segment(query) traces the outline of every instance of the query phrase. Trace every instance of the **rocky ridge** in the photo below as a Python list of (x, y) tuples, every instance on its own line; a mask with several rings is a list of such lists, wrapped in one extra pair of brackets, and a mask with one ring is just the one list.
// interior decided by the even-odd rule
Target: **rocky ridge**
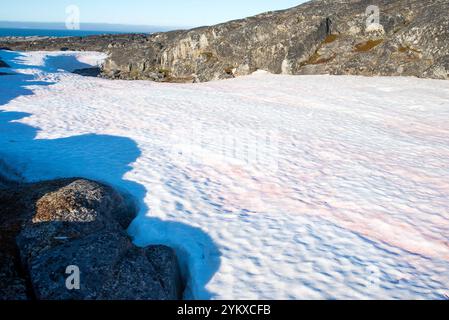
[[(249, 74), (260, 69), (277, 74), (320, 74), (380, 76), (412, 76), (441, 79), (449, 79), (449, 18), (446, 13), (449, 9), (449, 0), (314, 0), (287, 10), (267, 13), (244, 19), (207, 27), (146, 35), (127, 35), (35, 40), (0, 40), (0, 46), (16, 50), (91, 50), (107, 52), (109, 56), (102, 69), (103, 76), (114, 79), (143, 79), (174, 82), (198, 82), (229, 78)], [(380, 10), (377, 24), (375, 11), (366, 9), (375, 4)]]
[[(449, 11), (449, 0), (432, 0), (428, 1), (412, 0), (315, 0), (288, 10), (266, 13), (245, 19), (232, 21), (214, 26), (146, 35), (116, 35), (79, 38), (7, 39), (0, 40), (0, 47), (16, 50), (87, 50), (107, 52), (109, 56), (102, 69), (102, 75), (114, 79), (143, 79), (174, 82), (198, 82), (229, 78), (249, 74), (260, 69), (279, 74), (344, 74), (374, 76), (412, 76), (441, 79), (449, 79), (449, 18), (445, 13)], [(378, 25), (371, 11), (366, 9), (371, 5), (378, 5), (380, 19)]]

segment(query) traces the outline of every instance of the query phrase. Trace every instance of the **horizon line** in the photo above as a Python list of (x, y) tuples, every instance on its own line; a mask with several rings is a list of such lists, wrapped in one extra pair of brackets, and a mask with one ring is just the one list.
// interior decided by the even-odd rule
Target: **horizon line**
[[(92, 22), (80, 22), (80, 25), (86, 24), (91, 25), (96, 25), (115, 26), (138, 27), (154, 27), (175, 28), (195, 28), (195, 26), (172, 25), (162, 24), (130, 24), (124, 23)], [(9, 20), (0, 20), (0, 23), (20, 23), (27, 24), (25, 23), (36, 24), (58, 24), (65, 25), (65, 22), (61, 21), (57, 22), (53, 21), (51, 22), (37, 21), (31, 21)]]

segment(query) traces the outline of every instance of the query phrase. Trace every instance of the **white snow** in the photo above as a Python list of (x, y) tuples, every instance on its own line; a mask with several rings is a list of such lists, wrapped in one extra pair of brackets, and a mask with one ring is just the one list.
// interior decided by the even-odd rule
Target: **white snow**
[(80, 65), (99, 64), (104, 57), (95, 53), (14, 53), (1, 51), (0, 56), (13, 66), (18, 75), (0, 77), (0, 157), (31, 181), (61, 177), (80, 176), (104, 181), (132, 194), (142, 209), (129, 230), (137, 245), (166, 244), (176, 248), (188, 280), (187, 298), (220, 299), (444, 299), (449, 289), (449, 82), (408, 78), (370, 78), (346, 76), (298, 76), (276, 75), (260, 72), (247, 77), (201, 84), (160, 84), (144, 81), (114, 81), (80, 76), (66, 72)]

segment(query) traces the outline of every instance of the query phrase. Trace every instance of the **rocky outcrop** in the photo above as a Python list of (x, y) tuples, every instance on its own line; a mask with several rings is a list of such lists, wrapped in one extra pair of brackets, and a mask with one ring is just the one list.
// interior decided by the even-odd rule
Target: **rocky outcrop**
[[(132, 244), (125, 231), (135, 214), (134, 205), (110, 187), (91, 181), (80, 179), (64, 179), (33, 184), (16, 184), (6, 183), (0, 186), (0, 281), (2, 285), (0, 292), (0, 300), (11, 299), (76, 300), (174, 300), (182, 298), (182, 281), (177, 259), (173, 250), (163, 246), (154, 246), (143, 249), (136, 247)], [(66, 272), (68, 266), (77, 266), (80, 271), (80, 290), (67, 290), (66, 281), (69, 276)]]
[[(2, 60), (0, 58), (0, 68), (10, 68), (10, 66)], [(9, 73), (0, 71), (0, 76), (9, 75), (11, 74)]]
[(0, 68), (9, 68), (10, 66), (1, 59), (0, 60)]
[[(0, 45), (14, 48), (39, 49), (53, 49), (57, 48), (95, 50), (105, 51), (110, 55), (103, 67), (103, 76), (115, 79), (147, 79), (157, 81), (184, 82), (197, 82), (228, 78), (249, 74), (259, 69), (278, 74), (344, 74), (359, 75), (412, 76), (449, 79), (449, 18), (447, 14), (449, 7), (449, 0), (315, 0), (291, 9), (263, 14), (249, 18), (208, 27), (149, 35), (96, 37), (77, 39), (56, 39), (45, 42), (34, 41), (30, 43), (3, 41)], [(375, 10), (367, 10), (372, 4), (379, 8), (379, 22), (375, 18)]]
[(132, 34), (122, 34), (118, 35), (99, 35), (84, 37), (6, 37), (0, 38), (0, 50), (32, 51), (33, 50), (56, 51), (94, 51), (103, 52), (107, 51), (108, 47), (111, 43), (118, 43), (122, 44), (138, 42), (147, 37), (146, 35)]

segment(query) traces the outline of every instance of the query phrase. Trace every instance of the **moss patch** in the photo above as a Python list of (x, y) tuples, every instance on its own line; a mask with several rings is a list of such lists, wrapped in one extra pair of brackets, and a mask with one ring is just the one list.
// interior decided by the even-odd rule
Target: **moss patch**
[(129, 77), (135, 79), (139, 78), (140, 73), (138, 73), (140, 72), (136, 70), (132, 70), (129, 74)]
[(307, 60), (301, 63), (300, 66), (301, 67), (308, 65), (314, 65), (323, 64), (328, 62), (332, 60), (336, 57), (336, 53), (332, 56), (327, 58), (323, 57), (319, 54), (319, 51), (325, 44), (329, 44), (337, 40), (338, 36), (339, 35), (331, 34), (326, 37), (318, 48), (314, 53), (314, 54), (310, 56)]
[(369, 40), (369, 41), (357, 44), (354, 49), (355, 52), (367, 52), (371, 50), (379, 45), (385, 40), (381, 39), (378, 39), (380, 40)]
[(330, 35), (328, 35), (323, 42), (324, 44), (328, 44), (333, 42), (337, 40), (338, 36), (339, 35), (332, 34)]
[(175, 77), (169, 76), (162, 80), (162, 82), (171, 83), (193, 83), (195, 79), (194, 78), (193, 76), (179, 77)]
[(202, 52), (201, 55), (202, 56), (206, 59), (207, 63), (208, 62), (213, 59), (214, 55), (212, 52)]
[(335, 55), (332, 56), (327, 58), (323, 57), (317, 51), (311, 56), (310, 56), (308, 60), (302, 63), (301, 62), (301, 67), (307, 65), (317, 65), (326, 63), (334, 59), (335, 57)]
[(420, 55), (421, 51), (414, 49), (409, 46), (401, 46), (398, 48), (398, 52), (403, 53), (411, 52), (418, 53), (419, 53)]
[(158, 71), (159, 73), (164, 75), (165, 79), (166, 78), (170, 76), (170, 70), (166, 69), (159, 69)]

